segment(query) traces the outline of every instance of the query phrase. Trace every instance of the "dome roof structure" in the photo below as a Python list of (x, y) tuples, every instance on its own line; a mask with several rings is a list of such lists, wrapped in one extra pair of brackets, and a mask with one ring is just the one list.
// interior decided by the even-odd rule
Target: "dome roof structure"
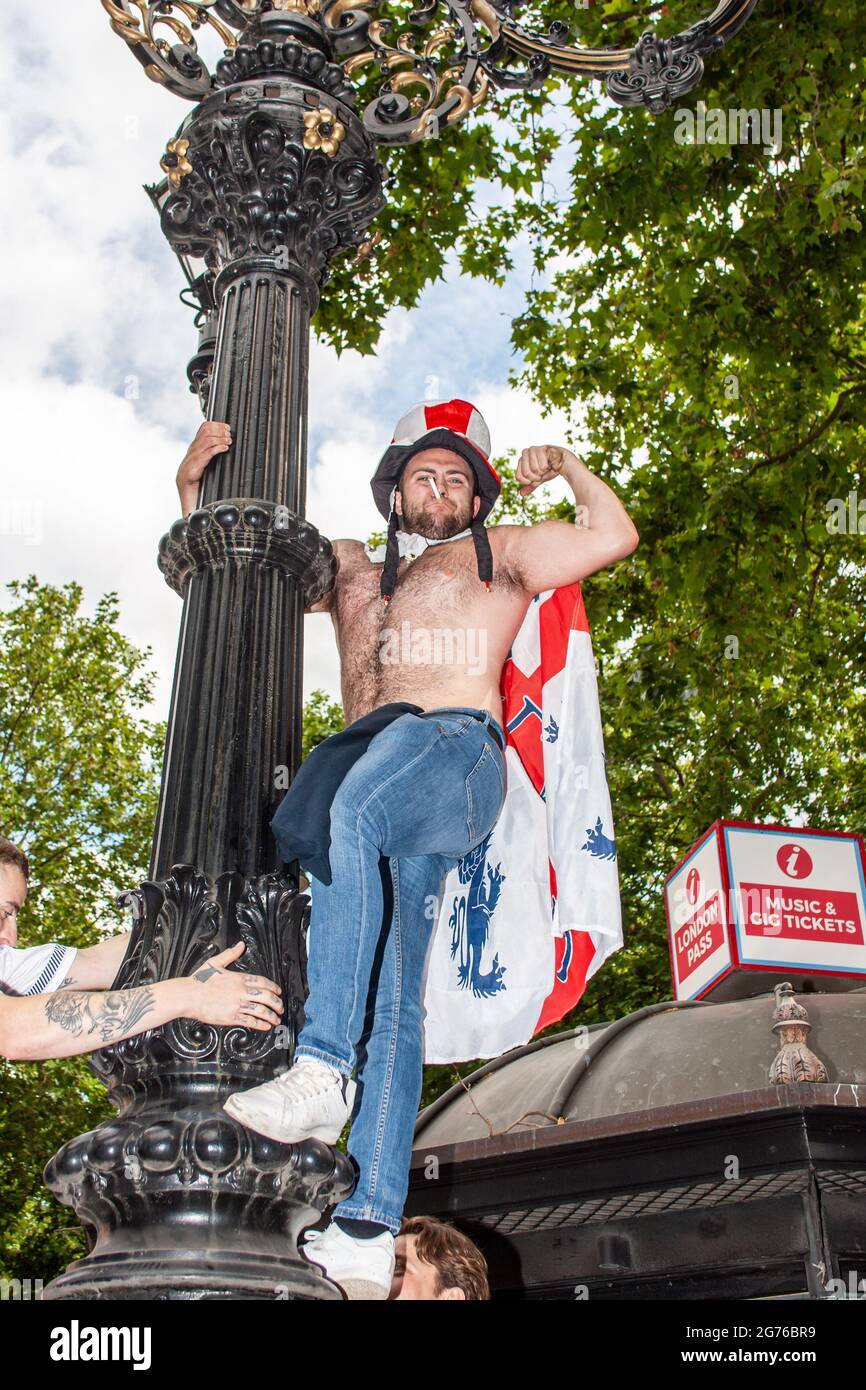
[(481, 1067), (421, 1112), (417, 1122), (406, 1214), (438, 1216), (470, 1234), (486, 1256), (494, 1299), (853, 1298), (866, 1241), (866, 991), (797, 993), (785, 982), (769, 993), (729, 1002), (660, 1003), (612, 1022), (536, 1040)]
[[(562, 1122), (595, 1119), (753, 1091), (766, 1087), (779, 1044), (773, 1033), (775, 997), (765, 995), (727, 1003), (671, 1002), (651, 1006), (613, 1022), (545, 1038), (503, 1055), (452, 1088), (419, 1115), (415, 1136), (426, 1146), (484, 1138), (493, 1133), (524, 1131)], [(808, 1045), (826, 1065), (830, 1082), (866, 1088), (866, 991), (798, 996), (808, 1009)]]

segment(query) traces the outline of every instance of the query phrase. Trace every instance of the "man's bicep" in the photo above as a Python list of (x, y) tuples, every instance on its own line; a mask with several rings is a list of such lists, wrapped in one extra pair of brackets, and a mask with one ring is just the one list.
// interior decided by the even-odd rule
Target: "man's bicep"
[(506, 549), (509, 574), (530, 595), (576, 583), (622, 557), (622, 549), (613, 545), (603, 534), (558, 518), (549, 518), (531, 525), (511, 528), (515, 534), (509, 536)]
[(74, 988), (103, 990), (111, 987), (116, 977), (129, 943), (129, 932), (115, 934), (91, 947), (79, 949), (74, 959), (74, 968), (70, 969), (57, 988), (62, 989)]

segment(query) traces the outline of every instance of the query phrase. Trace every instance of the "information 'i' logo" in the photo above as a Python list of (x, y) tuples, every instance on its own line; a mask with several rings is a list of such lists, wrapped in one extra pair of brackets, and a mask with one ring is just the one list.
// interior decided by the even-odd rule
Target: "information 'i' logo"
[(784, 874), (795, 879), (804, 879), (812, 873), (813, 863), (810, 855), (804, 847), (791, 843), (782, 845), (777, 853), (777, 863)]

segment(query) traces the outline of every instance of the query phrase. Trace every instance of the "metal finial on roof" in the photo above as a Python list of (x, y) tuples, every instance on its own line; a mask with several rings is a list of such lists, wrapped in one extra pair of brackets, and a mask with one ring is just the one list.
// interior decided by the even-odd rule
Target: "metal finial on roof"
[(780, 1085), (799, 1082), (827, 1082), (829, 1078), (827, 1068), (806, 1043), (806, 1035), (811, 1029), (806, 1009), (795, 997), (792, 983), (787, 982), (776, 985), (774, 992), (776, 1001), (773, 1030), (780, 1038), (781, 1047), (770, 1068), (769, 1075), (770, 1084)]

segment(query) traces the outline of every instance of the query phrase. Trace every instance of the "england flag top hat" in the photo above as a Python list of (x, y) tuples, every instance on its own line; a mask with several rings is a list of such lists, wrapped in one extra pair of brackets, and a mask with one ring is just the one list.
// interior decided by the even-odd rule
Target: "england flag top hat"
[(439, 402), (424, 401), (414, 405), (400, 418), (390, 445), (383, 454), (371, 483), (374, 498), (378, 511), (388, 519), (388, 536), (380, 592), (385, 601), (389, 601), (395, 587), (399, 558), (397, 533), (400, 528), (400, 519), (394, 507), (394, 500), (403, 468), (414, 455), (428, 448), (443, 447), (458, 453), (472, 468), (481, 503), (470, 527), (477, 557), (479, 578), (488, 589), (493, 572), (491, 547), (484, 524), (501, 491), (501, 481), (489, 461), (491, 447), (489, 431), (481, 414), (471, 403), (457, 399)]

